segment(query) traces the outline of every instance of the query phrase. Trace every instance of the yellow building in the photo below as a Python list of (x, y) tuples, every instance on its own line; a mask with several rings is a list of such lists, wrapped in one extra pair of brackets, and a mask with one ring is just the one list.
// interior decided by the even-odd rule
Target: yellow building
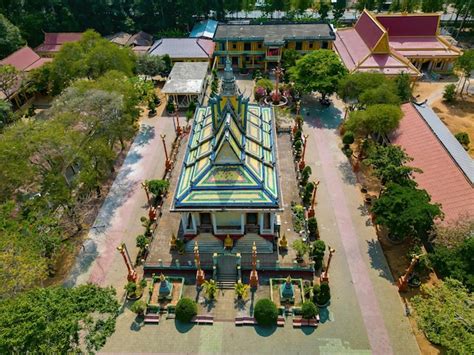
[(214, 37), (214, 41), (216, 44), (214, 55), (218, 68), (223, 68), (225, 64), (225, 59), (228, 54), (231, 59), (232, 65), (241, 68), (260, 68), (266, 70), (280, 61), (283, 52), (287, 49), (294, 49), (303, 55), (319, 48), (328, 49), (332, 49), (332, 43), (335, 39), (335, 35), (332, 28), (329, 24), (317, 23), (285, 23), (277, 24), (273, 23), (271, 24), (260, 24), (256, 25), (242, 24), (219, 24)]

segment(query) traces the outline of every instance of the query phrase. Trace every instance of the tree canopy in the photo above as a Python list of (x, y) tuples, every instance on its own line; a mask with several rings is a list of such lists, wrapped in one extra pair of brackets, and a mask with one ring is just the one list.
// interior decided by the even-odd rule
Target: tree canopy
[(22, 47), (25, 43), (24, 39), (22, 38), (20, 30), (14, 25), (0, 12), (0, 58), (3, 58), (7, 56)]
[(404, 150), (398, 146), (394, 145), (382, 146), (384, 145), (373, 145), (368, 152), (368, 156), (363, 162), (372, 166), (374, 170), (374, 174), (378, 177), (383, 185), (392, 182), (402, 185), (409, 186), (416, 186), (416, 182), (411, 177), (413, 172), (421, 172), (421, 170), (413, 167), (407, 166), (405, 164), (413, 160), (413, 159), (406, 154)]
[(393, 183), (389, 183), (386, 189), (382, 194), (374, 203), (371, 209), (375, 216), (375, 223), (384, 226), (388, 228), (390, 237), (394, 240), (401, 241), (408, 237), (412, 237), (419, 240), (427, 240), (433, 227), (434, 219), (443, 216), (439, 205), (431, 203), (431, 198), (426, 191), (407, 186), (403, 186)]
[(474, 318), (474, 296), (456, 280), (448, 279), (433, 287), (427, 286), (422, 286), (422, 291), (421, 295), (413, 297), (411, 301), (415, 310), (415, 316), (418, 326), (432, 343), (441, 345), (447, 349), (448, 353), (459, 354), (470, 354), (474, 353), (474, 333), (472, 329), (472, 322)]
[(51, 287), (36, 289), (15, 297), (0, 301), (0, 353), (68, 353), (86, 349), (90, 351), (97, 350), (104, 345), (107, 337), (113, 333), (115, 326), (115, 321), (119, 309), (119, 305), (115, 297), (115, 290), (111, 288), (103, 289), (94, 285), (85, 285), (74, 288)]
[(398, 106), (386, 104), (378, 104), (370, 106), (365, 110), (352, 111), (349, 115), (349, 117), (344, 124), (346, 129), (360, 135), (371, 135), (369, 134), (385, 135), (397, 128), (403, 115), (402, 111)]
[(296, 88), (303, 93), (319, 92), (323, 98), (334, 93), (338, 86), (338, 82), (346, 75), (347, 71), (335, 53), (330, 50), (321, 49), (310, 53), (297, 60), (295, 66), (289, 69), (291, 81), (294, 81)]

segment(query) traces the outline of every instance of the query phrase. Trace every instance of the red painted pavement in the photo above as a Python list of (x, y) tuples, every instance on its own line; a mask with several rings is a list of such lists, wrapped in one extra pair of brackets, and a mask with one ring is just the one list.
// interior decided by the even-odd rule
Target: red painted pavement
[(336, 164), (329, 149), (330, 143), (321, 127), (321, 123), (318, 118), (316, 122), (317, 128), (312, 130), (316, 146), (321, 162), (321, 167), (330, 197), (331, 203), (337, 217), (337, 225), (354, 286), (357, 298), (367, 332), (371, 348), (374, 354), (392, 354), (393, 352), (384, 322), (373, 287), (372, 283), (369, 277), (367, 267), (362, 258), (357, 239), (358, 237), (352, 221), (346, 198), (343, 191), (342, 180), (337, 171)]

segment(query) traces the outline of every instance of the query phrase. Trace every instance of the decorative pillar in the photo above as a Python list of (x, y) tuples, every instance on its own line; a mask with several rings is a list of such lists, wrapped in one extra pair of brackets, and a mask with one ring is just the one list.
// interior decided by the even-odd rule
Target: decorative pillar
[(201, 268), (200, 262), (200, 258), (198, 246), (198, 242), (196, 240), (194, 247), (194, 256), (197, 269), (196, 276), (196, 283), (199, 288), (203, 283), (205, 279), (205, 275), (203, 270)]
[(316, 199), (316, 195), (318, 186), (320, 182), (321, 181), (318, 181), (314, 183), (313, 182), (314, 186), (312, 198), (311, 205), (309, 210), (308, 215), (309, 218), (314, 217), (315, 213), (314, 206), (315, 208)]
[(308, 139), (309, 135), (303, 135), (304, 139), (303, 150), (301, 159), (299, 163), (299, 167), (300, 171), (304, 169), (305, 167), (305, 162), (304, 157), (305, 159), (305, 153)]
[(175, 109), (176, 127), (176, 134), (178, 138), (182, 133), (182, 129), (179, 122), (179, 113), (178, 106), (178, 102), (176, 99), (175, 104)]
[(168, 154), (165, 140), (166, 136), (165, 134), (161, 134), (160, 137), (161, 137), (164, 149), (166, 161), (165, 162), (165, 166), (166, 172), (169, 172), (171, 170), (172, 164), (171, 160), (169, 158)]
[(251, 288), (256, 289), (258, 286), (258, 274), (256, 269), (257, 265), (257, 250), (255, 242), (253, 242), (252, 251), (252, 270), (250, 274), (250, 284)]
[(141, 183), (142, 188), (144, 189), (146, 194), (148, 205), (148, 215), (151, 222), (154, 222), (156, 219), (156, 209), (153, 207), (149, 191), (147, 181), (145, 181)]
[(295, 134), (299, 127), (298, 119), (297, 119), (299, 115), (301, 102), (299, 101), (300, 100), (296, 101), (296, 110), (295, 123), (292, 130), (292, 133)]
[(279, 104), (280, 100), (279, 85), (280, 76), (283, 72), (283, 70), (280, 65), (280, 62), (278, 62), (277, 66), (274, 70), (275, 75), (276, 77), (276, 81), (275, 88), (274, 92), (272, 96), (272, 100), (274, 104)]
[(121, 243), (117, 248), (117, 249), (121, 254), (123, 258), (126, 265), (128, 271), (127, 280), (130, 282), (136, 282), (137, 278), (137, 274), (135, 270), (133, 268), (129, 254), (127, 249), (125, 243)]
[(333, 247), (332, 249), (329, 245), (329, 253), (328, 262), (324, 272), (322, 273), (321, 278), (320, 277), (321, 282), (329, 282), (329, 280), (328, 273), (329, 269), (333, 254), (334, 254), (335, 250)]
[(398, 280), (398, 291), (401, 292), (406, 292), (408, 287), (408, 279), (412, 273), (414, 269), (414, 268), (418, 262), (419, 258), (419, 256), (414, 256), (411, 261), (410, 265), (409, 266), (406, 270), (405, 274), (401, 276)]

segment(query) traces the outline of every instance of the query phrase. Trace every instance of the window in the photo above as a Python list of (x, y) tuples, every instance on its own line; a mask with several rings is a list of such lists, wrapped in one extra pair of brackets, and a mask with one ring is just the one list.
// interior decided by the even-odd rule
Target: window
[(327, 49), (328, 47), (328, 42), (327, 41), (323, 41), (321, 47), (323, 49)]
[(302, 42), (296, 42), (295, 47), (296, 50), (302, 50)]
[(212, 224), (211, 220), (211, 216), (210, 213), (200, 213), (200, 219), (201, 225), (210, 225)]
[(313, 49), (314, 45), (314, 43), (313, 42), (309, 42), (309, 49)]
[(232, 49), (237, 49), (237, 43), (232, 43)]
[(258, 46), (257, 44), (258, 49), (261, 49), (262, 47), (262, 43), (258, 43)]
[(258, 214), (256, 213), (247, 213), (247, 219), (246, 224), (251, 225), (256, 225), (258, 222)]
[(188, 216), (186, 229), (193, 229), (193, 225), (192, 214), (190, 213), (189, 212)]
[(269, 230), (267, 229), (271, 229), (271, 214), (269, 213), (265, 213), (264, 216), (264, 224), (263, 228)]
[(251, 51), (251, 44), (250, 42), (246, 42), (245, 44), (244, 42), (244, 50), (247, 51)]

